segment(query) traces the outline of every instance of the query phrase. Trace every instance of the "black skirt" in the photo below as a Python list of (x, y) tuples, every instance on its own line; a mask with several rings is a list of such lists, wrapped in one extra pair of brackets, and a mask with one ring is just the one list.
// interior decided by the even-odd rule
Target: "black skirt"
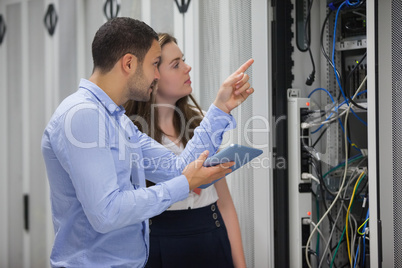
[(146, 267), (157, 268), (162, 267), (166, 268), (173, 267), (177, 268), (182, 267), (218, 268), (233, 267), (230, 243), (228, 237), (225, 225), (216, 203), (202, 208), (184, 210), (166, 211), (160, 215), (150, 219), (150, 251), (148, 261)]

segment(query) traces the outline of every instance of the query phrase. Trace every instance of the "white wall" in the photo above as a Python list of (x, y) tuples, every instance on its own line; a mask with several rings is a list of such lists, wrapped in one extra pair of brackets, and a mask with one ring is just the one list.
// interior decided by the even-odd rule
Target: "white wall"
[[(3, 43), (0, 47), (1, 107), (2, 111), (0, 119), (1, 128), (0, 141), (3, 149), (1, 155), (0, 192), (1, 198), (0, 213), (6, 217), (0, 217), (0, 267), (48, 267), (50, 250), (53, 242), (53, 228), (51, 220), (48, 185), (40, 147), (41, 137), (46, 124), (54, 110), (63, 98), (76, 90), (80, 77), (91, 72), (85, 60), (86, 33), (93, 33), (104, 21), (102, 12), (91, 13), (92, 10), (102, 10), (102, 3), (98, 1), (89, 1), (9, 0), (0, 2), (0, 12), (4, 17), (7, 27), (6, 35)], [(58, 17), (55, 34), (51, 37), (44, 26), (44, 17), (49, 3), (54, 4)], [(29, 231), (24, 230), (24, 195), (29, 195)], [(86, 20), (85, 27), (78, 23)], [(87, 6), (91, 9), (81, 10)]]
[[(254, 58), (255, 62), (247, 72), (251, 82), (256, 91), (248, 100), (232, 112), (237, 121), (237, 128), (226, 134), (222, 147), (228, 146), (229, 143), (236, 143), (248, 146), (259, 146), (264, 152), (254, 164), (242, 168), (226, 177), (239, 218), (245, 255), (248, 267), (274, 267), (273, 250), (272, 168), (271, 113), (270, 91), (269, 28), (271, 18), (269, 14), (270, 6), (269, 1), (253, 0), (229, 0), (213, 1), (200, 0), (191, 2), (195, 10), (192, 28), (194, 42), (195, 64), (192, 69), (196, 71), (196, 78), (194, 87), (195, 95), (203, 108), (207, 109), (215, 97), (220, 84), (243, 63), (250, 58)], [(191, 37), (186, 36), (186, 41)]]

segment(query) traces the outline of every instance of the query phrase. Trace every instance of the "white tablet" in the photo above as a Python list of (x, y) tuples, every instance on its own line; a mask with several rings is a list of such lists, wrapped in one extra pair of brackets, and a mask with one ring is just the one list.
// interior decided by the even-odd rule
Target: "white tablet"
[[(204, 166), (208, 167), (213, 166), (224, 163), (234, 161), (235, 163), (231, 168), (232, 172), (249, 162), (256, 157), (260, 155), (263, 151), (259, 149), (254, 148), (236, 144), (231, 144), (230, 146), (222, 150), (216, 154), (206, 159)], [(220, 178), (211, 183), (199, 186), (199, 188), (205, 189), (216, 182), (223, 178)]]

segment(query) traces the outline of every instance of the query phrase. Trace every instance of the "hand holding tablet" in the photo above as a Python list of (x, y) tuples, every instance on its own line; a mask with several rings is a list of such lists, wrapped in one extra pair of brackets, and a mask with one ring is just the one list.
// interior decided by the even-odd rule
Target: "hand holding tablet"
[[(232, 172), (249, 162), (256, 157), (260, 155), (263, 151), (259, 149), (254, 148), (236, 144), (231, 144), (230, 146), (222, 150), (216, 154), (206, 159), (204, 163), (205, 167), (213, 166), (228, 162), (234, 161), (235, 163), (231, 168)], [(199, 188), (205, 189), (206, 188), (223, 178), (221, 178), (211, 183), (199, 186)]]

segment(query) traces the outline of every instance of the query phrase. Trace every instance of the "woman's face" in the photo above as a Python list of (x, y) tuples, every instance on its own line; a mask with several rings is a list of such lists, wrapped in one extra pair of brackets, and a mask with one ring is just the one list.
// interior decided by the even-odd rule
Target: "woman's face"
[(174, 104), (178, 100), (183, 97), (188, 95), (192, 93), (191, 81), (189, 73), (192, 68), (184, 62), (183, 55), (181, 51), (178, 46), (173, 41), (164, 45), (162, 49), (161, 58), (161, 63), (159, 67), (160, 78), (158, 83), (157, 98), (157, 103), (162, 101), (167, 102)]

